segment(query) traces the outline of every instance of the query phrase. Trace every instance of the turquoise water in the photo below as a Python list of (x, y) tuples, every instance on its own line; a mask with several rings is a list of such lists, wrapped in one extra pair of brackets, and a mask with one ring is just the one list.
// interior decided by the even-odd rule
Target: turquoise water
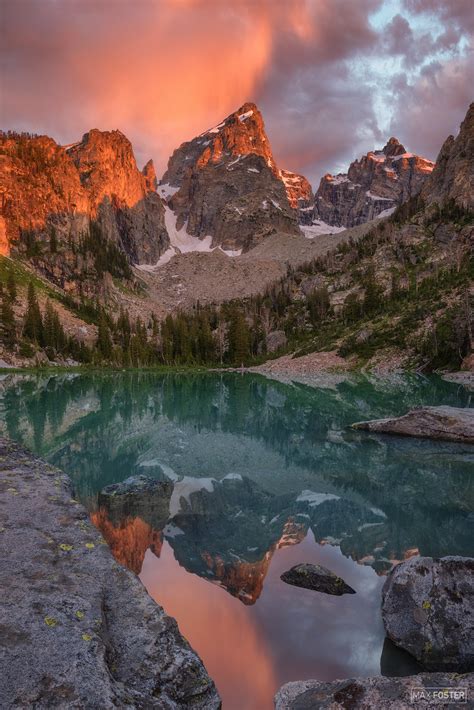
[[(404, 413), (412, 406), (427, 404), (471, 405), (469, 392), (437, 377), (400, 376), (384, 379), (357, 377), (319, 388), (284, 384), (251, 374), (157, 374), (145, 373), (9, 375), (0, 382), (1, 430), (65, 470), (72, 479), (76, 492), (105, 536), (118, 560), (139, 574), (151, 595), (177, 618), (180, 628), (203, 658), (222, 695), (225, 709), (263, 710), (272, 707), (272, 694), (285, 681), (311, 677), (328, 679), (371, 674), (408, 672), (413, 666), (385, 642), (380, 616), (380, 595), (385, 575), (394, 563), (412, 555), (473, 554), (474, 524), (474, 447), (351, 431), (351, 422)], [(342, 576), (358, 594), (332, 597), (286, 585), (278, 578), (283, 571), (300, 561), (318, 561)], [(170, 482), (167, 500), (137, 494), (132, 503), (112, 505), (100, 492), (106, 486), (139, 474)]]

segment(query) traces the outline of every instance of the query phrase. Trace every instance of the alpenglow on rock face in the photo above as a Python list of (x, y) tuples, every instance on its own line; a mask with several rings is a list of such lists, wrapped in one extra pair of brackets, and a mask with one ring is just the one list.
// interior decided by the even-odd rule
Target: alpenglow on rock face
[(271, 234), (278, 232), (299, 234), (297, 212), (290, 205), (285, 184), (275, 163), (269, 141), (266, 135), (262, 116), (255, 104), (247, 103), (216, 126), (190, 141), (184, 143), (173, 153), (161, 182), (170, 195), (168, 203), (175, 216), (177, 230), (185, 228), (188, 234), (199, 238), (212, 237), (212, 247), (219, 246), (227, 250), (246, 250)]
[(153, 164), (149, 161), (142, 173), (138, 170), (130, 141), (119, 131), (101, 131), (94, 129), (84, 135), (81, 141), (69, 146), (61, 146), (49, 137), (10, 133), (0, 135), (0, 147), (2, 154), (0, 165), (0, 182), (2, 186), (2, 216), (0, 220), (0, 252), (7, 254), (23, 230), (33, 230), (38, 241), (48, 242), (53, 227), (60, 239), (76, 239), (87, 230), (91, 220), (99, 221), (104, 236), (126, 252), (130, 260), (136, 263), (156, 260), (168, 248), (169, 241), (164, 222), (164, 206), (155, 191)]
[(407, 152), (397, 139), (392, 137), (382, 150), (372, 151), (350, 164), (348, 174), (326, 175), (321, 179), (319, 187), (315, 195), (315, 202), (313, 220), (321, 220), (332, 225), (350, 227), (369, 221), (394, 208), (414, 195), (418, 193), (434, 168), (434, 162)]

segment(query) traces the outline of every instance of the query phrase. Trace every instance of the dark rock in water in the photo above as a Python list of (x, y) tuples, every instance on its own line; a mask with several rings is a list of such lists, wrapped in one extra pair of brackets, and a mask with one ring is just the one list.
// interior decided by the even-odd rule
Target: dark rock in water
[(354, 423), (352, 428), (377, 432), (445, 440), (471, 444), (474, 443), (474, 409), (466, 408), (458, 408), (447, 406), (423, 407), (412, 410), (405, 415), (400, 417), (383, 419)]
[[(422, 674), (398, 678), (375, 677), (369, 678), (356, 678), (329, 682), (313, 680), (300, 681), (288, 683), (281, 688), (275, 697), (275, 710), (320, 710), (325, 709), (340, 710), (407, 710), (411, 708), (423, 708), (468, 707), (465, 700), (471, 697), (474, 684), (474, 674), (422, 673)], [(436, 693), (451, 693), (451, 697), (444, 695), (439, 698)]]
[(437, 559), (427, 557), (413, 558), (395, 567), (386, 580), (382, 594), (382, 615), (387, 635), (395, 644), (409, 652), (428, 670), (435, 670), (466, 672), (474, 669), (474, 558), (452, 557)]
[(220, 708), (219, 696), (201, 661), (180, 633), (177, 624), (149, 596), (138, 578), (115, 561), (99, 532), (90, 523), (85, 509), (72, 498), (69, 479), (58, 470), (15, 445), (0, 438), (0, 555), (2, 571), (0, 578), (0, 704), (2, 708), (75, 708), (112, 710), (116, 708), (184, 709), (207, 710)]
[(340, 578), (331, 571), (320, 565), (310, 564), (303, 563), (295, 566), (281, 575), (281, 579), (285, 582), (292, 585), (325, 593), (339, 596), (347, 593), (352, 594), (356, 592)]

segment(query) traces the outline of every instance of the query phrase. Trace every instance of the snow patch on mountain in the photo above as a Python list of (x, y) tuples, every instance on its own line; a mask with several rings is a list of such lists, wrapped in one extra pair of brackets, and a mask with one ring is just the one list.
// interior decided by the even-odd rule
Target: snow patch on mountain
[(299, 225), (305, 237), (309, 239), (313, 239), (313, 238), (323, 234), (336, 234), (340, 232), (345, 231), (346, 227), (340, 227), (333, 225), (328, 224), (320, 220), (310, 225)]
[[(220, 247), (212, 247), (212, 236), (206, 236), (202, 239), (193, 236), (188, 233), (186, 229), (186, 222), (179, 230), (177, 227), (177, 218), (173, 211), (165, 201), (165, 224), (170, 240), (170, 247), (163, 253), (155, 264), (141, 264), (136, 267), (143, 271), (152, 272), (157, 268), (168, 263), (175, 255), (192, 252), (204, 252), (209, 253), (218, 249), (230, 257), (240, 256), (243, 250), (225, 250)], [(158, 187), (158, 192), (167, 200), (180, 189), (165, 184)]]

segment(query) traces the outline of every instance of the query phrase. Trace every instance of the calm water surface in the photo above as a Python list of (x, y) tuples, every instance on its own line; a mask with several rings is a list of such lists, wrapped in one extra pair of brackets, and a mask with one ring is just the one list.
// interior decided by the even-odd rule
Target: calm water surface
[[(272, 695), (283, 682), (311, 677), (322, 679), (411, 672), (414, 668), (385, 641), (380, 615), (380, 596), (385, 574), (395, 562), (413, 555), (474, 554), (474, 447), (353, 432), (348, 425), (357, 420), (400, 414), (416, 404), (472, 405), (467, 390), (434, 377), (399, 376), (384, 380), (359, 377), (319, 388), (282, 384), (256, 375), (116, 373), (110, 374), (9, 375), (0, 381), (1, 430), (65, 470), (72, 477), (77, 494), (107, 539), (117, 559), (139, 574), (149, 593), (177, 619), (181, 630), (198, 652), (218, 686), (226, 710), (264, 710), (272, 708)], [(333, 597), (286, 585), (280, 579), (281, 572), (302, 561), (321, 563), (343, 577), (358, 594)], [(156, 490), (128, 497), (100, 494), (104, 487), (141, 474), (166, 482)]]

